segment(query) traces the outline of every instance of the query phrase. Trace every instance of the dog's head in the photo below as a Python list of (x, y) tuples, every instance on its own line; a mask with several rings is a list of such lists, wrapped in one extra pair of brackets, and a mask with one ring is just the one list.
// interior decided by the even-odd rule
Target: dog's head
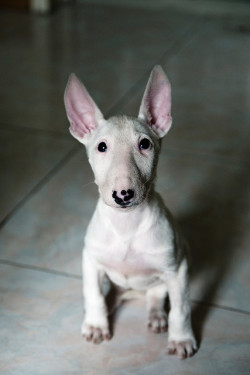
[(88, 157), (95, 176), (95, 181), (98, 186), (101, 197), (107, 205), (117, 208), (131, 208), (141, 203), (148, 195), (155, 177), (161, 139), (170, 129), (172, 121), (170, 112), (171, 108), (171, 88), (168, 79), (160, 66), (156, 66), (151, 73), (141, 104), (138, 118), (132, 118), (125, 116), (118, 116), (105, 120), (101, 112), (83, 85), (73, 73), (70, 77), (65, 92), (64, 98), (67, 115), (70, 123), (70, 132), (75, 138), (86, 146)]

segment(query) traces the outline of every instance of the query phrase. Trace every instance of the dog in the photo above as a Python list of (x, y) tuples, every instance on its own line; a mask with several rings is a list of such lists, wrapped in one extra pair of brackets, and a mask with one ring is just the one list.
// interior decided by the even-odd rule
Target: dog
[[(161, 66), (155, 66), (150, 75), (139, 110), (138, 118), (124, 116), (115, 116), (106, 120), (84, 86), (74, 74), (70, 75), (65, 91), (64, 100), (67, 116), (70, 123), (70, 133), (86, 147), (88, 159), (93, 171), (100, 195), (95, 211), (87, 229), (83, 254), (83, 289), (85, 314), (81, 330), (84, 338), (95, 343), (111, 339), (108, 317), (109, 313), (105, 300), (103, 289), (103, 283), (106, 278), (123, 291), (133, 290), (145, 293), (148, 316), (148, 327), (155, 333), (168, 331), (168, 341), (167, 352), (181, 358), (191, 357), (198, 349), (191, 325), (191, 314), (188, 281), (188, 266), (185, 242), (171, 214), (164, 205), (162, 199), (153, 189), (162, 137), (169, 131), (172, 123), (171, 112), (171, 86)], [(164, 306), (167, 295), (170, 302), (170, 310), (167, 316)]]

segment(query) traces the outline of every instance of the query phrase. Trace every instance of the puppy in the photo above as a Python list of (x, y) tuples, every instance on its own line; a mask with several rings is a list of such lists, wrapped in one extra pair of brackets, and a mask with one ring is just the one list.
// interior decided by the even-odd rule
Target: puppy
[[(85, 315), (82, 327), (82, 334), (85, 339), (97, 343), (111, 338), (108, 319), (108, 312), (102, 287), (105, 277), (123, 290), (144, 291), (146, 298), (148, 317), (148, 326), (155, 332), (164, 332), (168, 328), (168, 353), (183, 358), (192, 356), (197, 349), (196, 343), (191, 326), (188, 281), (188, 266), (185, 251), (185, 244), (171, 215), (154, 189), (154, 182), (162, 138), (169, 130), (172, 123), (171, 112), (171, 86), (161, 66), (155, 66), (151, 74), (141, 104), (138, 117), (116, 116), (106, 120), (86, 89), (73, 73), (70, 77), (65, 92), (64, 100), (71, 134), (86, 147), (88, 158), (93, 171), (100, 195), (96, 208), (87, 230), (83, 255), (83, 287)], [(170, 302), (170, 311), (168, 317), (164, 309), (164, 305), (167, 294)]]

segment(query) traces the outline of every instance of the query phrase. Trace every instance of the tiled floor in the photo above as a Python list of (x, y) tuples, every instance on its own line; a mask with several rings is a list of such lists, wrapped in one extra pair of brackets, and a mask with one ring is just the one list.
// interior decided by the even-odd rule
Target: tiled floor
[[(149, 1), (128, 2), (92, 0), (87, 4), (65, 4), (49, 17), (37, 17), (22, 13), (0, 12), (0, 55), (0, 114), (1, 198), (0, 221), (0, 373), (5, 375), (72, 374), (96, 375), (131, 374), (141, 375), (162, 374), (250, 374), (250, 368), (250, 203), (249, 196), (250, 174), (250, 8), (247, 2), (219, 1), (195, 3), (167, 1)], [(64, 89), (69, 73), (74, 70), (84, 82), (105, 114), (124, 113), (136, 115), (149, 71), (156, 62), (162, 64), (172, 82), (174, 126), (164, 142), (158, 172), (158, 189), (179, 221), (191, 245), (192, 263), (191, 288), (194, 328), (200, 347), (195, 357), (185, 361), (166, 356), (167, 334), (155, 335), (146, 330), (144, 301), (132, 301), (124, 305), (116, 316), (113, 340), (95, 347), (81, 340), (80, 329), (82, 315), (81, 278), (81, 249), (87, 224), (95, 205), (97, 194), (83, 148), (70, 136), (62, 99)]]

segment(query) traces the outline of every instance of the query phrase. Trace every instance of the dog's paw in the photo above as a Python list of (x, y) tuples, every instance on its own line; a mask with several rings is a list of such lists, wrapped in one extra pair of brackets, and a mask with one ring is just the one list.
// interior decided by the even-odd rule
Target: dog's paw
[(82, 336), (87, 340), (85, 341), (91, 342), (91, 341), (95, 344), (99, 344), (103, 341), (105, 340), (107, 341), (111, 339), (111, 334), (108, 327), (95, 327), (85, 323), (82, 324), (81, 330)]
[(171, 341), (168, 343), (168, 347), (167, 352), (169, 355), (176, 355), (178, 358), (183, 359), (190, 357), (192, 357), (197, 351), (197, 347), (196, 343), (194, 339), (189, 339), (191, 340), (181, 341)]
[(167, 314), (164, 312), (166, 311), (153, 311), (149, 314), (148, 321), (148, 327), (152, 332), (157, 333), (162, 333), (167, 331)]

